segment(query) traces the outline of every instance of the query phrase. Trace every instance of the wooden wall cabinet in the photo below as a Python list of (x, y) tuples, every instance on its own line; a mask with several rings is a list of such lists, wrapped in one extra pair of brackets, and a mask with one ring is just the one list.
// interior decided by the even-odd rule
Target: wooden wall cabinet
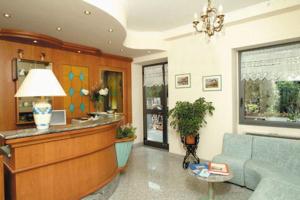
[[(12, 78), (15, 82), (16, 86), (15, 88), (16, 88), (15, 92), (18, 92), (17, 91), (25, 79), (27, 75), (31, 69), (52, 69), (52, 64), (48, 62), (31, 60), (21, 59), (14, 58), (12, 62)], [(16, 125), (23, 125), (34, 124), (33, 113), (32, 111), (33, 103), (39, 100), (39, 97), (18, 97), (20, 98), (16, 98)], [(46, 97), (46, 99), (50, 102), (52, 101), (52, 97)]]
[[(52, 62), (52, 69), (61, 84), (63, 85), (64, 74), (63, 66), (79, 66), (88, 68), (88, 83), (89, 89), (100, 84), (99, 72), (103, 70), (112, 71), (118, 71), (123, 73), (123, 80), (124, 84), (123, 88), (123, 112), (125, 116), (125, 122), (131, 122), (132, 117), (131, 104), (131, 59), (122, 57), (104, 54), (98, 55), (88, 55), (81, 53), (72, 52), (59, 49), (38, 46), (36, 45), (0, 40), (0, 65), (1, 69), (0, 78), (0, 126), (0, 131), (7, 130), (14, 130), (25, 126), (16, 126), (17, 117), (16, 113), (17, 107), (17, 101), (14, 96), (16, 92), (16, 81), (11, 80), (13, 76), (12, 67), (12, 59), (17, 56), (18, 49), (22, 49), (24, 52), (23, 58), (30, 60), (41, 60), (41, 52), (45, 52), (45, 61)], [(65, 97), (52, 97), (52, 103), (53, 109), (60, 110), (65, 109)], [(85, 104), (86, 106), (82, 115), (86, 112), (93, 112), (94, 108), (93, 103), (90, 102)], [(69, 114), (68, 119), (73, 118)]]

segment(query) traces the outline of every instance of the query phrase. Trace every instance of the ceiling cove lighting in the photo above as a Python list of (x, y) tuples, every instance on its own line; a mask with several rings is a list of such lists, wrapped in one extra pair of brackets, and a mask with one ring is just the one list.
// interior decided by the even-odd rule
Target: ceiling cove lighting
[(9, 18), (11, 18), (11, 14), (7, 13), (4, 13), (3, 16), (8, 19)]
[(215, 32), (219, 32), (221, 31), (223, 27), (224, 19), (225, 15), (223, 13), (223, 8), (221, 4), (217, 9), (212, 5), (211, 0), (208, 0), (208, 4), (207, 5), (203, 7), (203, 10), (200, 19), (199, 18), (197, 13), (194, 14), (194, 17), (193, 26), (196, 32), (202, 33), (203, 32), (209, 36), (209, 37), (213, 36)]

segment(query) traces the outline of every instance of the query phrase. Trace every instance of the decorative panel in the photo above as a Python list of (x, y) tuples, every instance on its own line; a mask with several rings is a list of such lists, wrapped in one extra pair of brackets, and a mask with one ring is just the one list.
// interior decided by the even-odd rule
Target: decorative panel
[(67, 114), (67, 118), (77, 118), (85, 116), (89, 111), (89, 97), (84, 95), (81, 90), (84, 89), (89, 89), (89, 85), (88, 68), (86, 67), (64, 65), (63, 68), (63, 87), (67, 94), (67, 96), (64, 100), (64, 109), (66, 110)]

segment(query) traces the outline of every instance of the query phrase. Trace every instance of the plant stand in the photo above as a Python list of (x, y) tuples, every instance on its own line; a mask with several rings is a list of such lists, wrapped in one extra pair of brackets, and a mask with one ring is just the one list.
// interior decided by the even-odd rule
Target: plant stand
[[(195, 136), (195, 144), (187, 144), (185, 138), (186, 137), (181, 137), (181, 141), (183, 144), (186, 151), (186, 154), (183, 161), (183, 165), (182, 165), (184, 169), (187, 169), (189, 165), (191, 162), (195, 163), (199, 163), (200, 161), (199, 157), (198, 157), (196, 152), (197, 152), (198, 145), (199, 141), (199, 134)], [(192, 158), (192, 162), (191, 160)]]

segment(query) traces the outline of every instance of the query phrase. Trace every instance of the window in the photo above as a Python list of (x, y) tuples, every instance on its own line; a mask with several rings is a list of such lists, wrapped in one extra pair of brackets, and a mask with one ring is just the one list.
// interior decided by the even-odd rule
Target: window
[(240, 124), (247, 124), (271, 126), (294, 127), (300, 127), (300, 42), (292, 43), (242, 51), (239, 52), (240, 88)]

